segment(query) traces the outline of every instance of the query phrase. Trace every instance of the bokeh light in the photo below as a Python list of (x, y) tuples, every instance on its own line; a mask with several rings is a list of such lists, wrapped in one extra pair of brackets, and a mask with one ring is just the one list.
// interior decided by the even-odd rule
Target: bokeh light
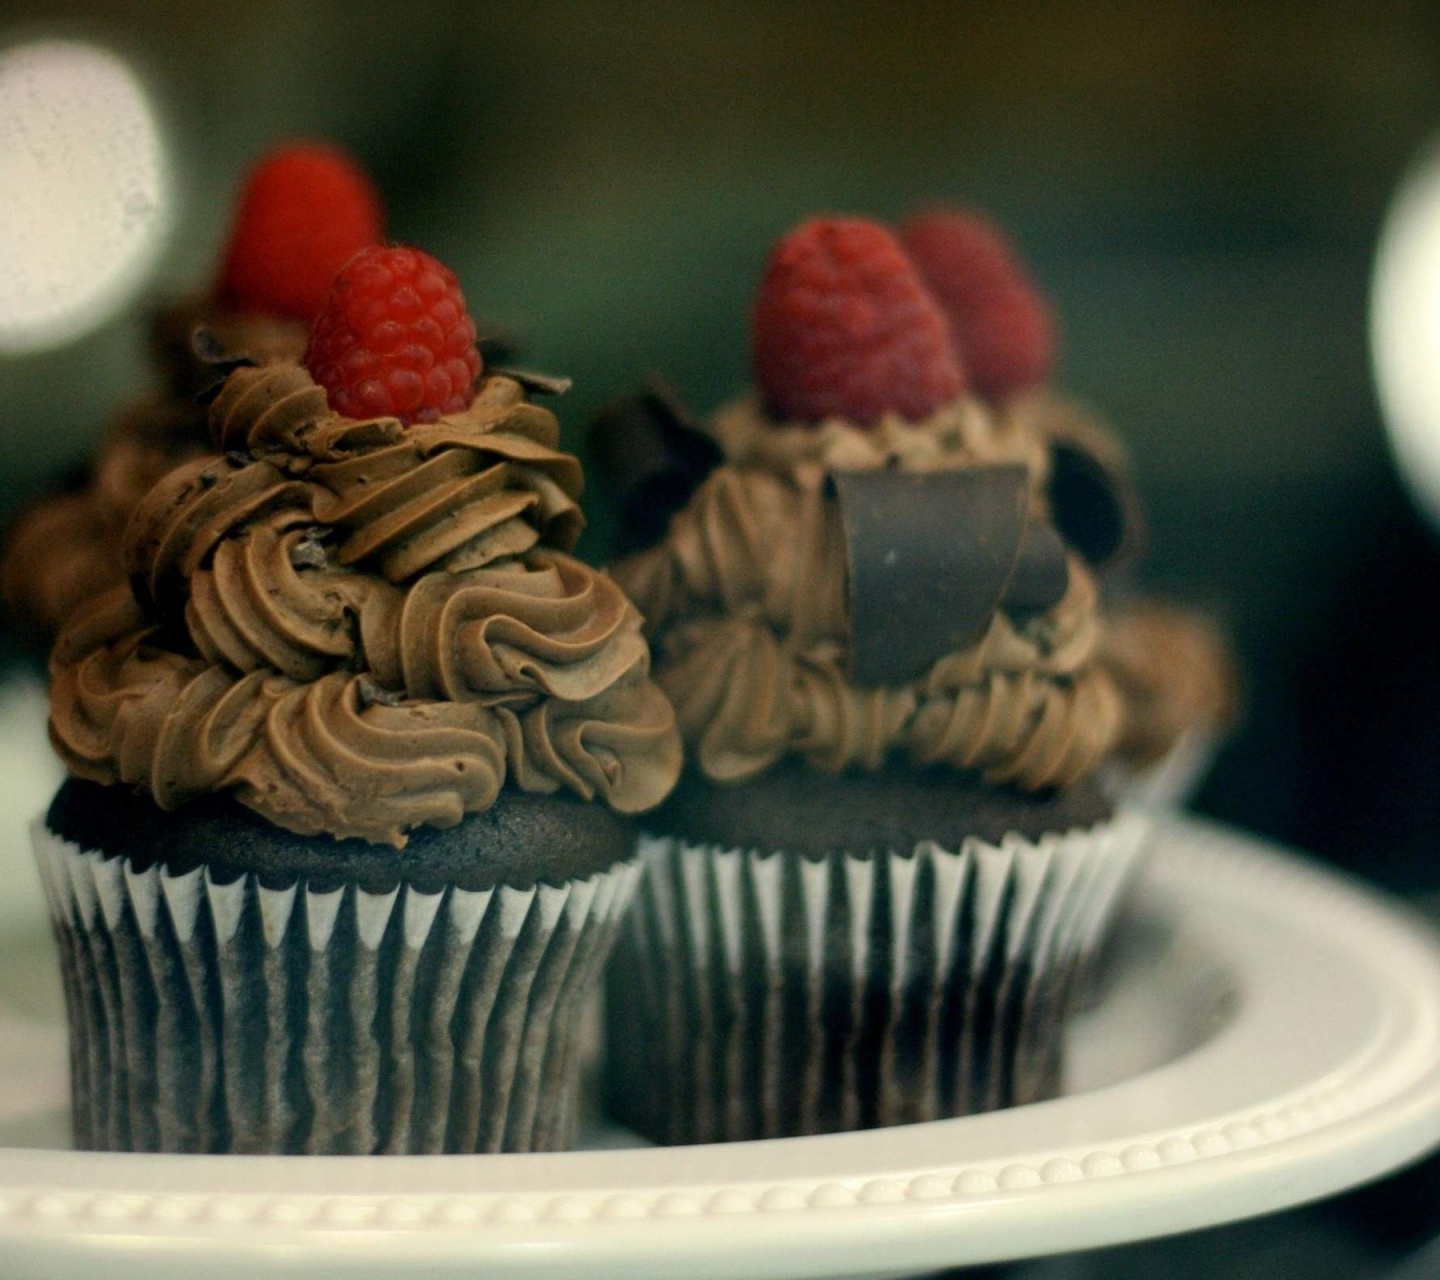
[(165, 148), (146, 90), (118, 56), (91, 44), (67, 40), (40, 40), (0, 51), (0, 353), (32, 352), (69, 342), (105, 322), (144, 282), (164, 242), (172, 211)]
[(1371, 337), (1377, 384), (1388, 435), (1400, 472), (1414, 499), (1434, 525), (1440, 526), (1440, 144), (1434, 144), (1404, 182), (1389, 213), (1379, 247), (1372, 300)]

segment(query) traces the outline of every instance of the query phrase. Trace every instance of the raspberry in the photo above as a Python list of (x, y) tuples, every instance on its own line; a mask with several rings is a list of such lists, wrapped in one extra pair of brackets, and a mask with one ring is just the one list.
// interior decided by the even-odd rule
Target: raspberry
[(272, 150), (255, 165), (247, 179), (224, 258), (218, 292), (221, 300), (235, 307), (310, 321), (322, 307), (337, 272), (359, 249), (379, 242), (384, 229), (380, 197), (366, 175), (340, 150), (320, 143), (295, 143)]
[(818, 218), (798, 226), (780, 241), (771, 254), (753, 308), (752, 356), (755, 376), (773, 411), (786, 418), (813, 421), (838, 415), (869, 426), (888, 411), (916, 421), (960, 394), (965, 380), (952, 350), (945, 318), (894, 235), (876, 222), (850, 218)]
[(1054, 329), (1050, 308), (1029, 278), (1009, 242), (994, 225), (973, 213), (939, 210), (913, 217), (900, 231), (906, 248), (948, 316), (956, 348), (977, 391), (994, 397), (1045, 381), (1050, 370), (1054, 348)]
[(434, 421), (442, 415), (463, 410), (470, 404), (482, 362), (476, 343), (476, 330), (454, 273), (431, 256), (414, 248), (377, 246), (361, 250), (342, 268), (312, 329), (303, 363), (326, 392), (331, 408), (353, 418), (396, 416), (406, 423)]

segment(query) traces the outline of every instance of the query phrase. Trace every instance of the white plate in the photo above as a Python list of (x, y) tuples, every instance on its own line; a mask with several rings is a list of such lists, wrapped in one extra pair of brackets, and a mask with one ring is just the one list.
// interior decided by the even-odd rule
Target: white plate
[(1052, 1102), (972, 1118), (849, 1135), (714, 1147), (582, 1151), (564, 1155), (365, 1159), (97, 1155), (42, 1149), (63, 1131), (63, 1038), (53, 1016), (12, 1014), (0, 1037), (0, 1231), (0, 1276), (104, 1275), (109, 1280), (252, 1276), (254, 1272), (358, 1278), (500, 1275), (605, 1278), (890, 1275), (1116, 1243), (1256, 1215), (1331, 1193), (1392, 1169), (1440, 1142), (1440, 946), (1425, 927), (1371, 893), (1293, 857), (1223, 830), (1178, 820), (1164, 830), (1107, 999), (1074, 1028), (1070, 1093)]

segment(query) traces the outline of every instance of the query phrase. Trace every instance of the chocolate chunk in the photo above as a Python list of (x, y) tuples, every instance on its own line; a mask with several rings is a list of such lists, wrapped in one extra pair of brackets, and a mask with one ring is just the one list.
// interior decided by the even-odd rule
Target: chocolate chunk
[(919, 678), (941, 656), (967, 647), (982, 636), (1005, 595), (1020, 555), (1027, 528), (1029, 479), (1025, 466), (1005, 465), (927, 472), (887, 470), (834, 473), (849, 561), (850, 657), (853, 677), (863, 685), (898, 684)]
[(569, 391), (574, 381), (568, 377), (550, 375), (538, 372), (522, 370), (505, 367), (490, 366), (487, 371), (493, 375), (509, 378), (520, 384), (528, 393), (560, 396)]
[(308, 568), (325, 568), (329, 562), (322, 540), (328, 530), (318, 526), (311, 526), (289, 551), (289, 562), (295, 569)]
[(591, 452), (597, 467), (616, 489), (621, 525), (615, 554), (626, 554), (653, 545), (665, 535), (671, 516), (684, 506), (709, 473), (724, 460), (718, 444), (700, 428), (669, 386), (657, 378), (650, 378), (643, 391), (622, 398), (601, 409), (592, 422), (589, 436)]
[(1143, 522), (1138, 498), (1128, 478), (1073, 438), (1052, 442), (1049, 497), (1055, 523), (1062, 537), (1096, 569), (1107, 568), (1137, 554), (1143, 541)]
[(359, 710), (364, 710), (375, 705), (394, 707), (402, 706), (406, 696), (401, 692), (393, 691), (385, 688), (366, 675), (362, 675), (356, 682), (356, 690), (359, 702)]

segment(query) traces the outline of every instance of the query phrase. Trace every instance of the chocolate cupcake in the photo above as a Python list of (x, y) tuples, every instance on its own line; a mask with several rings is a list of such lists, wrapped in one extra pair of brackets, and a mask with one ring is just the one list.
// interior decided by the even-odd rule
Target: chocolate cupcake
[(415, 249), (366, 249), (339, 274), (304, 360), (235, 368), (209, 409), (215, 452), (177, 467), (140, 501), (125, 542), (130, 581), (80, 608), (52, 651), (52, 739), (72, 774), (34, 836), (60, 945), (69, 1014), (76, 1143), (111, 1150), (357, 1153), (556, 1149), (572, 1139), (579, 1063), (575, 1038), (636, 875), (630, 815), (658, 804), (679, 774), (680, 746), (670, 705), (651, 679), (639, 615), (614, 583), (568, 555), (581, 529), (579, 462), (559, 450), (556, 418), (527, 397), (531, 381), (482, 368), (454, 275)]
[(1142, 821), (1114, 810), (1093, 779), (1120, 735), (1124, 705), (1098, 655), (1102, 629), (1092, 568), (1064, 537), (1051, 504), (1051, 455), (1044, 438), (968, 391), (947, 320), (898, 240), (881, 226), (855, 219), (818, 219), (792, 232), (773, 253), (753, 314), (757, 393), (720, 412), (703, 433), (724, 460), (707, 472), (676, 413), (634, 406), (606, 418), (608, 456), (644, 462), (632, 482), (688, 496), (659, 541), (620, 560), (614, 575), (641, 607), (691, 760), (674, 798), (644, 822), (645, 879), (618, 946), (608, 1005), (608, 1083), (618, 1116), (660, 1142), (696, 1142), (826, 1132), (956, 1115), (1050, 1097), (1061, 1085), (1061, 1026), (1138, 848)]
[(383, 217), (379, 194), (347, 155), (323, 143), (292, 143), (274, 149), (259, 159), (248, 175), (215, 283), (201, 294), (157, 307), (149, 320), (149, 350), (159, 385), (120, 413), (101, 439), (95, 455), (71, 484), (36, 500), (20, 513), (7, 533), (0, 569), (0, 600), (13, 627), (46, 650), (75, 606), (126, 579), (120, 553), (126, 523), (143, 494), (171, 468), (210, 449), (205, 408), (197, 398), (220, 378), (214, 360), (224, 353), (241, 353), (258, 364), (301, 357), (310, 323), (322, 304), (337, 270), (358, 250), (382, 239)]

